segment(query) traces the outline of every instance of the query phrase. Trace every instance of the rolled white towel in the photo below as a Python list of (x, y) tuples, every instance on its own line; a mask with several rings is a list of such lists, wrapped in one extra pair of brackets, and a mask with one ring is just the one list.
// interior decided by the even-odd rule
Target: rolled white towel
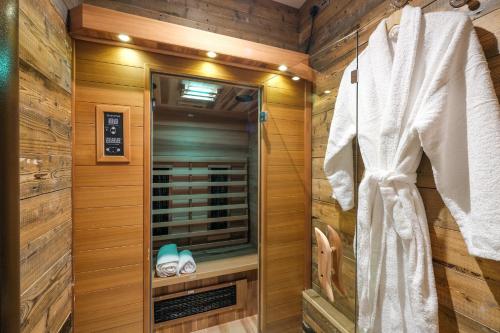
[(167, 277), (172, 276), (177, 274), (178, 267), (179, 261), (179, 256), (176, 244), (169, 244), (162, 246), (159, 250), (157, 257), (156, 268), (156, 272), (159, 277)]
[(178, 274), (187, 274), (194, 273), (196, 270), (196, 264), (192, 255), (191, 251), (187, 250), (184, 250), (179, 253), (179, 255)]

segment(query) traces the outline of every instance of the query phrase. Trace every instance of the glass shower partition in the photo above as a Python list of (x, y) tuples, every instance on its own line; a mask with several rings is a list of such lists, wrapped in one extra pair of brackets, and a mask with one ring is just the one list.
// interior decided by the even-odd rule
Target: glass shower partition
[[(304, 323), (316, 331), (337, 332), (341, 326), (343, 332), (354, 332), (357, 315), (356, 297), (356, 273), (357, 267), (354, 247), (356, 243), (357, 197), (359, 183), (363, 170), (356, 134), (352, 141), (352, 159), (354, 191), (354, 208), (344, 211), (336, 200), (332, 196), (332, 188), (323, 168), (338, 94), (341, 81), (344, 76), (344, 88), (351, 90), (349, 103), (357, 134), (358, 102), (358, 58), (359, 44), (358, 31), (354, 32), (316, 52), (312, 58), (313, 64), (319, 73), (313, 92), (312, 127), (313, 184), (312, 203), (312, 288), (304, 292)], [(320, 257), (332, 247), (342, 247), (332, 252), (332, 268)], [(318, 231), (324, 235), (323, 244)], [(339, 55), (339, 48), (344, 52)]]

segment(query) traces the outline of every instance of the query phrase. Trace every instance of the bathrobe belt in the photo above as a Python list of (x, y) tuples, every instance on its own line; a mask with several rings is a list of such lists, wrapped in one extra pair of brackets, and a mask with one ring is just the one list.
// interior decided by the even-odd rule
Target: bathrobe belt
[(393, 228), (402, 239), (411, 239), (413, 234), (412, 230), (414, 223), (415, 225), (418, 221), (412, 196), (411, 186), (416, 183), (416, 173), (406, 174), (394, 171), (374, 170), (367, 170), (365, 177), (370, 186), (377, 185), (382, 198), (385, 216), (388, 218), (388, 223), (392, 223)]
[[(366, 215), (358, 219), (359, 243), (360, 247), (371, 248), (370, 234), (373, 206), (376, 193), (378, 188), (382, 199), (384, 212), (383, 222), (388, 227), (392, 227), (401, 239), (410, 240), (413, 236), (413, 228), (418, 222), (411, 190), (416, 182), (416, 173), (405, 174), (401, 172), (367, 169), (359, 188), (360, 197), (358, 214)], [(378, 300), (381, 270), (380, 261), (385, 255), (385, 246), (382, 247), (379, 257), (374, 263), (369, 256), (358, 257), (358, 280), (371, 281), (366, 285), (359, 286), (360, 300), (359, 311), (361, 316), (359, 321), (360, 331), (370, 332), (374, 325), (376, 304)], [(383, 244), (386, 240), (385, 228), (382, 228), (383, 232), (379, 241)]]

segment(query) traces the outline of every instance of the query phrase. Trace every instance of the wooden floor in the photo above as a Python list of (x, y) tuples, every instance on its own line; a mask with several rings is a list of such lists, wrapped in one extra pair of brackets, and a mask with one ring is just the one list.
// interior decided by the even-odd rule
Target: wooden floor
[(194, 333), (258, 333), (257, 316), (256, 314), (255, 316), (247, 317), (243, 319), (234, 321), (204, 329), (193, 332)]

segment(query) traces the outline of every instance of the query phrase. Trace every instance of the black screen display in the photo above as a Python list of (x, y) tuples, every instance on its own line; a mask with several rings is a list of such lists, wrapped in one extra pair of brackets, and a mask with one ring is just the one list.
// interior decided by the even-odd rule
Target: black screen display
[(111, 112), (104, 112), (104, 154), (107, 156), (124, 156), (124, 134), (123, 127), (124, 117), (123, 113)]

